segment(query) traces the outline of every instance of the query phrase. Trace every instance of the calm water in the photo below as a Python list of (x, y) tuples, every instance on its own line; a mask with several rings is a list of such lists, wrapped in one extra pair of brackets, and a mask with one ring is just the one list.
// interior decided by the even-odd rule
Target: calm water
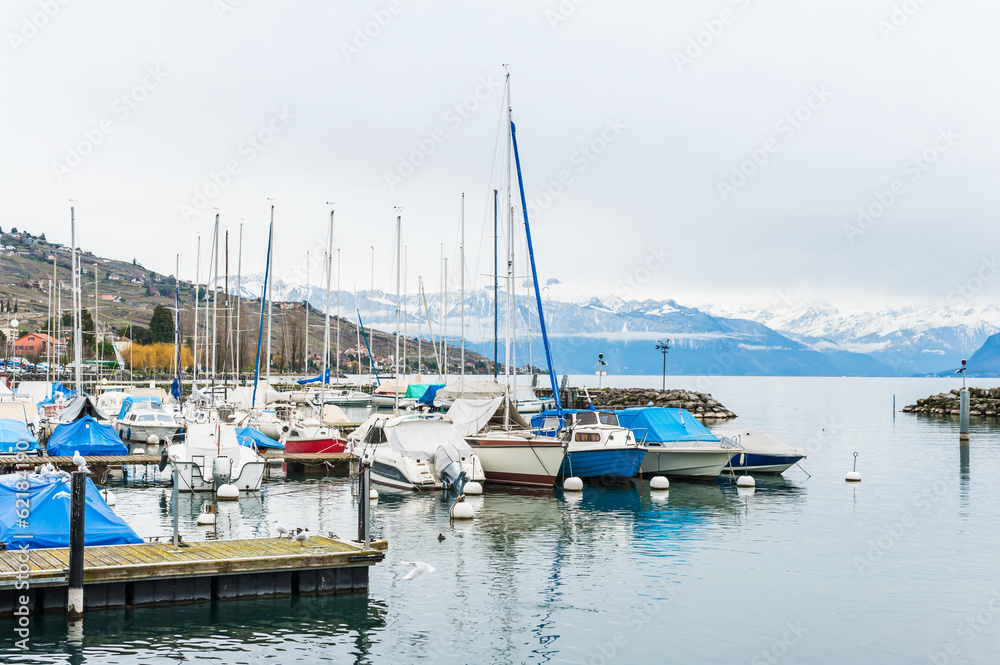
[[(577, 498), (557, 492), (489, 492), (477, 502), (477, 520), (450, 526), (446, 504), (438, 495), (383, 494), (374, 514), (373, 533), (391, 541), (387, 560), (372, 570), (368, 596), (244, 601), (87, 614), (82, 645), (68, 645), (62, 616), (34, 617), (30, 652), (0, 651), (2, 662), (143, 663), (538, 663), (674, 662), (681, 663), (993, 663), (1000, 648), (1000, 505), (995, 472), (1000, 466), (1000, 429), (974, 424), (971, 446), (959, 447), (957, 422), (891, 413), (894, 393), (899, 407), (957, 384), (951, 379), (679, 378), (667, 384), (708, 390), (741, 417), (728, 427), (756, 427), (810, 452), (804, 472), (795, 467), (778, 479), (759, 478), (752, 496), (728, 483), (672, 483), (668, 497), (652, 498), (647, 487), (588, 488)], [(272, 521), (350, 536), (355, 527), (350, 481), (334, 478), (269, 481), (261, 496), (222, 506), (216, 537), (273, 536)], [(169, 533), (168, 488), (151, 487), (118, 490), (118, 509), (144, 537)], [(192, 524), (200, 502), (183, 500), (182, 528), (189, 540), (209, 535)], [(429, 561), (438, 571), (414, 581), (403, 581), (407, 560)], [(607, 378), (604, 385), (659, 385), (659, 377)], [(862, 484), (843, 482), (857, 450)], [(12, 636), (10, 622), (0, 622), (0, 635)]]

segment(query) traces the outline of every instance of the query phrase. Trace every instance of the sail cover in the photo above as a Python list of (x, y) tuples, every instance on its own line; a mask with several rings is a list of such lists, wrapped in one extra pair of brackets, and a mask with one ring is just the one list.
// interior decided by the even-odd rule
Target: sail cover
[(82, 456), (95, 455), (107, 456), (128, 455), (128, 451), (111, 426), (99, 423), (89, 416), (85, 416), (79, 420), (57, 426), (46, 444), (47, 455), (56, 456), (73, 456), (77, 450)]

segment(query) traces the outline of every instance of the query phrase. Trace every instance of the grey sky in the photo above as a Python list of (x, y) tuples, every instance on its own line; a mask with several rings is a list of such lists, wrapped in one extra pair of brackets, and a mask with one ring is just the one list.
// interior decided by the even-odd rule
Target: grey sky
[[(440, 242), (456, 264), (460, 193), (465, 191), (470, 276), (487, 272), (484, 231), (491, 224), (490, 176), (502, 97), (502, 63), (511, 63), (514, 108), (529, 199), (536, 200), (565, 171), (564, 190), (536, 216), (533, 226), (541, 275), (562, 279), (561, 293), (619, 293), (622, 279), (643, 273), (650, 248), (663, 247), (671, 259), (633, 290), (633, 297), (673, 297), (682, 302), (772, 300), (781, 292), (845, 302), (943, 302), (948, 292), (968, 279), (999, 244), (995, 210), (998, 146), (996, 77), (1000, 48), (994, 34), (1000, 8), (988, 2), (725, 0), (714, 2), (437, 2), (406, 0), (353, 3), (181, 0), (163, 3), (9, 0), (3, 7), (0, 82), (4, 91), (0, 225), (25, 227), (68, 242), (68, 198), (77, 199), (81, 242), (89, 249), (169, 273), (181, 252), (181, 277), (194, 278), (195, 231), (207, 238), (215, 205), (233, 233), (244, 219), (244, 272), (262, 271), (269, 197), (277, 199), (278, 274), (289, 274), (323, 250), (329, 200), (337, 203), (336, 246), (342, 248), (344, 288), (368, 288), (371, 244), (377, 245), (376, 287), (387, 288), (395, 205), (402, 206), (412, 285), (422, 273), (430, 288), (438, 288)], [(392, 190), (385, 177), (440, 128), (433, 152)], [(201, 207), (196, 198), (231, 161), (239, 172)], [(886, 203), (884, 215), (858, 226), (858, 209)], [(611, 141), (591, 160), (580, 149), (603, 135)], [(478, 109), (461, 117), (452, 107), (479, 93)], [(97, 143), (77, 167), (69, 152), (82, 143)], [(762, 156), (743, 182), (731, 172)], [(270, 129), (274, 139), (264, 146), (246, 139)], [(912, 159), (926, 150), (935, 163), (915, 167)], [(988, 300), (996, 294), (992, 283), (976, 295)]]

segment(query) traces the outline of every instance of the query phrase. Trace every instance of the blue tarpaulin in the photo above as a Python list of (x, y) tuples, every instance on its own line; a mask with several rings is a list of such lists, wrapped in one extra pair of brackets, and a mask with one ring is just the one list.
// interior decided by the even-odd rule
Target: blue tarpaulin
[(128, 455), (128, 451), (111, 426), (102, 424), (88, 416), (73, 422), (57, 426), (47, 443), (46, 449), (48, 454), (54, 456), (73, 456), (75, 451), (79, 451), (82, 456), (95, 455)]
[(160, 397), (146, 396), (129, 396), (123, 401), (118, 417), (119, 420), (123, 418), (128, 413), (132, 406), (141, 403), (148, 403), (162, 406), (162, 401)]
[(418, 403), (433, 406), (434, 400), (435, 397), (440, 390), (446, 386), (443, 384), (431, 384), (426, 387), (422, 397), (418, 400)]
[(284, 450), (284, 445), (253, 428), (249, 427), (236, 428), (236, 434), (239, 444), (248, 447), (255, 447), (258, 449), (271, 449)]
[(630, 428), (638, 441), (666, 442), (685, 441), (721, 441), (718, 437), (712, 433), (687, 410), (676, 408), (640, 407), (618, 411), (619, 422), (622, 426)]
[(325, 373), (309, 379), (304, 379), (296, 381), (298, 385), (303, 385), (312, 383), (321, 382), (328, 384), (330, 383), (330, 369), (327, 369)]
[(19, 452), (38, 451), (38, 442), (28, 429), (25, 423), (14, 419), (0, 419), (0, 453), (11, 454)]
[[(70, 478), (56, 475), (49, 476), (10, 474), (0, 476), (0, 540), (10, 549), (15, 549), (25, 542), (30, 549), (68, 547), (69, 539), (71, 492)], [(87, 478), (85, 498), (85, 546), (103, 545), (138, 544), (144, 542), (122, 518), (116, 515), (106, 503), (91, 480)], [(17, 514), (25, 509), (23, 501), (18, 505), (19, 494), (28, 493), (27, 518)]]

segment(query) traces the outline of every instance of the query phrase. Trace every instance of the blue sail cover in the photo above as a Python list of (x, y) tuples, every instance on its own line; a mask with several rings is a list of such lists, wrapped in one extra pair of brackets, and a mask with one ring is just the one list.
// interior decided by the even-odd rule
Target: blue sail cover
[(418, 403), (431, 406), (434, 404), (434, 399), (439, 391), (445, 387), (445, 384), (431, 384), (426, 387), (422, 397), (419, 398)]
[(158, 405), (162, 405), (162, 401), (160, 397), (146, 396), (129, 396), (123, 401), (118, 417), (119, 420), (123, 418), (128, 413), (132, 406), (141, 403), (149, 403)]
[[(26, 542), (29, 549), (69, 547), (71, 488), (70, 480), (62, 476), (49, 476), (9, 474), (0, 476), (0, 541), (13, 550)], [(86, 482), (85, 503), (85, 546), (103, 545), (138, 544), (144, 542), (122, 518), (115, 514), (100, 495), (94, 483), (88, 478)], [(28, 517), (23, 519), (16, 514), (24, 508), (24, 503), (17, 505), (18, 492), (24, 493), (23, 484), (19, 489), (17, 483), (27, 481)]]
[(128, 455), (128, 451), (111, 426), (99, 423), (88, 415), (78, 421), (57, 426), (47, 443), (46, 449), (48, 454), (54, 456), (73, 456), (75, 451), (79, 451), (82, 456), (101, 456)]
[(251, 427), (236, 428), (236, 434), (239, 444), (248, 447), (260, 449), (269, 449), (284, 450), (283, 444), (265, 435), (261, 432)]
[(328, 384), (330, 383), (330, 369), (327, 369), (325, 373), (315, 377), (308, 379), (304, 379), (296, 381), (298, 385), (303, 385), (312, 383), (321, 382)]
[(649, 442), (706, 441), (720, 441), (719, 437), (713, 434), (687, 410), (676, 408), (638, 407), (617, 411), (620, 424), (631, 429), (637, 440)]
[[(28, 429), (25, 423), (14, 419), (0, 419), (0, 454), (14, 454), (21, 452), (37, 451), (39, 446), (37, 441)], [(20, 447), (17, 443), (21, 443)]]

